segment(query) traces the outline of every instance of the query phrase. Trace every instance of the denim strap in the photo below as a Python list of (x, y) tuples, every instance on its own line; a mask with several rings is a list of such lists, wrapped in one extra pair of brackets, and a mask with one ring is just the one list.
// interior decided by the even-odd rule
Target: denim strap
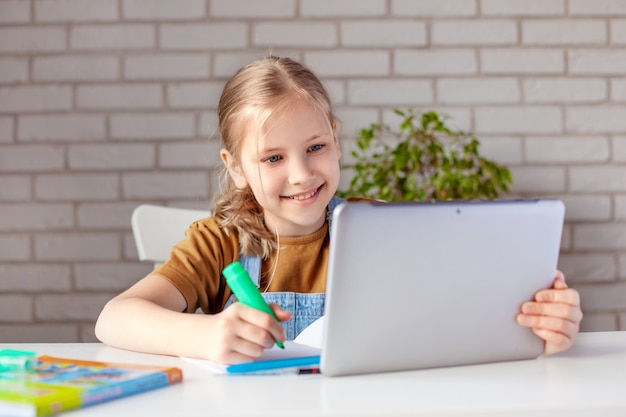
[[(258, 288), (260, 285), (261, 263), (261, 258), (255, 255), (247, 256), (240, 255), (239, 261), (242, 265), (248, 272), (253, 281)], [(329, 203), (328, 209), (330, 215), (338, 205), (345, 201), (345, 199), (338, 197), (334, 196)], [(332, 225), (332, 214), (329, 218), (329, 232)]]

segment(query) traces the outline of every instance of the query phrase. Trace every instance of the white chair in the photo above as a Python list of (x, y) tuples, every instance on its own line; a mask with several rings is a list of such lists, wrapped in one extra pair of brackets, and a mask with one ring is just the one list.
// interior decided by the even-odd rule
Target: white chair
[(157, 266), (168, 259), (172, 247), (178, 242), (184, 239), (186, 229), (195, 221), (210, 216), (210, 211), (178, 208), (144, 204), (137, 207), (133, 210), (131, 221), (132, 229), (138, 253), (139, 259), (143, 261), (153, 261)]

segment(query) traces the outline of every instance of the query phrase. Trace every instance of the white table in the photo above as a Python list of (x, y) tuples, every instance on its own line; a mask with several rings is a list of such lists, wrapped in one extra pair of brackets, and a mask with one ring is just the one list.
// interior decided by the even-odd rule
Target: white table
[(257, 417), (332, 416), (516, 416), (626, 416), (626, 332), (581, 333), (570, 351), (534, 360), (345, 377), (326, 377), (322, 375), (238, 376), (214, 375), (179, 358), (135, 353), (108, 347), (101, 344), (0, 344), (0, 348), (26, 349), (54, 356), (93, 360), (179, 366), (184, 371), (184, 381), (180, 384), (66, 413), (67, 417), (130, 416), (211, 416), (253, 416)]

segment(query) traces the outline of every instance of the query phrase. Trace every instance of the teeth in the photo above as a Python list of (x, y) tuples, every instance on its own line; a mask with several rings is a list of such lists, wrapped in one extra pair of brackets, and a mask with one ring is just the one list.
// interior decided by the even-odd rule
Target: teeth
[(291, 197), (292, 199), (297, 200), (302, 200), (310, 198), (316, 194), (316, 192), (314, 192), (304, 195), (297, 196)]

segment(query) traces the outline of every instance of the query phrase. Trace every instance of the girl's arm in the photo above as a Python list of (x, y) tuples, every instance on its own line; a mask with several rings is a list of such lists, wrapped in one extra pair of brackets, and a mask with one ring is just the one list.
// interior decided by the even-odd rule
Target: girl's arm
[(517, 322), (524, 326), (532, 328), (533, 332), (545, 341), (544, 353), (548, 354), (560, 352), (570, 348), (579, 330), (579, 326), (583, 316), (580, 306), (580, 298), (577, 290), (568, 288), (563, 273), (557, 270), (555, 276), (552, 289), (538, 291), (535, 295), (533, 300), (522, 304), (521, 312), (517, 317)]
[[(261, 355), (266, 348), (271, 348), (276, 340), (285, 341), (284, 329), (269, 315), (239, 303), (235, 303), (221, 313), (211, 315), (182, 313), (186, 308), (186, 301), (176, 287), (161, 276), (150, 274), (126, 291), (109, 301), (103, 309), (96, 323), (95, 332), (99, 340), (111, 346), (136, 351), (150, 353), (204, 358), (224, 363), (234, 363), (252, 360)], [(275, 305), (271, 306), (280, 321), (289, 320), (290, 315)]]

